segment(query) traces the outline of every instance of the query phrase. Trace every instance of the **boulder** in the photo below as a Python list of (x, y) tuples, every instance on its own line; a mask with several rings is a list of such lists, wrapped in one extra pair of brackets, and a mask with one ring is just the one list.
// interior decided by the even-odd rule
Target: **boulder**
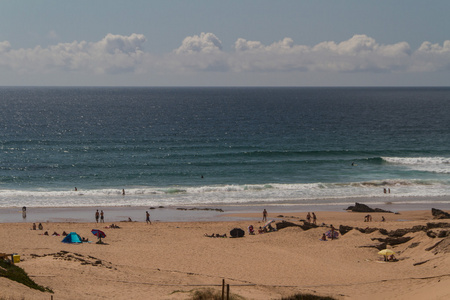
[(432, 208), (432, 214), (434, 219), (450, 219), (450, 214), (439, 209)]
[(371, 212), (381, 212), (388, 213), (392, 213), (394, 212), (383, 210), (384, 209), (375, 208), (375, 209), (368, 206), (367, 205), (356, 202), (354, 206), (349, 206), (346, 210), (354, 212), (362, 212), (366, 213)]

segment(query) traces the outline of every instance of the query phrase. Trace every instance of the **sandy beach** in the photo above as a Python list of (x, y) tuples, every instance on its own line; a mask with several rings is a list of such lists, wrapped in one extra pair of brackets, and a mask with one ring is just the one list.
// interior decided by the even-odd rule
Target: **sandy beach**
[[(31, 222), (0, 223), (0, 252), (20, 254), (22, 260), (19, 264), (38, 284), (51, 288), (55, 294), (36, 291), (5, 278), (0, 278), (0, 296), (6, 299), (50, 299), (53, 294), (53, 299), (189, 299), (193, 291), (205, 288), (221, 289), (222, 280), (229, 284), (231, 292), (246, 299), (279, 299), (299, 293), (308, 293), (342, 299), (448, 299), (450, 295), (450, 237), (429, 237), (450, 228), (436, 228), (407, 233), (403, 236), (412, 238), (402, 244), (386, 246), (396, 252), (397, 262), (384, 262), (374, 245), (388, 236), (378, 230), (368, 233), (353, 229), (333, 240), (321, 241), (320, 237), (328, 230), (331, 224), (338, 229), (342, 225), (360, 228), (381, 228), (391, 231), (398, 229), (409, 229), (419, 225), (425, 226), (429, 223), (449, 223), (444, 220), (433, 220), (431, 210), (402, 211), (397, 214), (371, 213), (373, 222), (364, 222), (364, 213), (317, 211), (317, 222), (321, 226), (307, 230), (297, 227), (289, 227), (268, 233), (248, 235), (247, 228), (250, 224), (257, 228), (263, 225), (261, 213), (229, 214), (222, 216), (215, 221), (166, 222), (153, 220), (151, 225), (146, 224), (143, 217), (139, 222), (116, 222), (121, 229), (104, 228), (111, 224), (108, 220), (103, 225), (92, 222), (43, 222), (44, 230), (32, 230)], [(268, 217), (278, 223), (284, 220), (302, 226), (307, 213), (302, 212), (274, 213), (269, 209)], [(63, 236), (48, 236), (42, 235), (45, 230), (50, 233), (75, 232), (89, 239), (91, 243), (73, 244), (62, 243)], [(90, 231), (95, 228), (103, 230), (107, 235), (104, 245), (94, 243), (96, 239)], [(247, 232), (244, 238), (230, 238), (230, 229), (243, 228)], [(204, 235), (213, 234), (227, 234), (228, 238), (211, 238)], [(383, 215), (387, 221), (380, 222)]]

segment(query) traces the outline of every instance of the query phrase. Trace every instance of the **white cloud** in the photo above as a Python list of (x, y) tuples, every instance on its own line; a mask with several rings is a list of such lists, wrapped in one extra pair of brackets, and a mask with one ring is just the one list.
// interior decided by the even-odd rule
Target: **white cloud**
[(133, 34), (129, 36), (124, 36), (108, 34), (105, 38), (95, 43), (82, 42), (62, 43), (44, 48), (38, 46), (32, 49), (26, 49), (12, 50), (8, 42), (0, 43), (0, 65), (8, 66), (12, 69), (20, 73), (48, 73), (56, 70), (90, 72), (102, 74), (107, 73), (127, 72), (132, 71), (140, 66), (144, 53), (142, 50), (142, 45), (145, 41), (145, 36), (138, 34)]
[(326, 41), (313, 46), (296, 44), (293, 39), (287, 37), (266, 46), (261, 41), (250, 41), (239, 37), (234, 44), (234, 51), (223, 51), (222, 43), (218, 37), (212, 33), (205, 33), (186, 37), (178, 48), (169, 53), (157, 56), (144, 51), (145, 35), (134, 33), (128, 36), (108, 34), (98, 42), (76, 41), (69, 43), (60, 43), (44, 48), (40, 46), (27, 49), (14, 49), (7, 40), (0, 43), (0, 68), (5, 68), (19, 74), (39, 74), (59, 72), (67, 72), (87, 74), (115, 74), (126, 73), (153, 74), (157, 72), (169, 74), (183, 74), (207, 71), (237, 73), (256, 72), (268, 74), (272, 72), (312, 72), (345, 73), (358, 72), (375, 73), (379, 72), (392, 73), (430, 72), (446, 70), (450, 70), (450, 40), (444, 41), (442, 45), (425, 42), (414, 52), (407, 42), (402, 42), (386, 45), (380, 44), (374, 39), (365, 35), (356, 35), (342, 42)]
[(175, 50), (175, 53), (180, 54), (204, 53), (212, 53), (217, 52), (222, 50), (222, 43), (214, 34), (210, 33), (201, 33), (200, 36), (196, 35), (187, 37), (183, 40), (182, 44), (179, 48)]

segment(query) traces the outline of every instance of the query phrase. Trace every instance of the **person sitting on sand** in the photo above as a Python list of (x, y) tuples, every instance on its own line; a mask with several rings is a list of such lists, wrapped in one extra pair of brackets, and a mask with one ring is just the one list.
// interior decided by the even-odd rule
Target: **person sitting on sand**
[(54, 236), (59, 236), (61, 235), (56, 232), (55, 232), (51, 235)]
[(260, 234), (264, 233), (264, 231), (261, 226), (260, 226), (258, 230), (259, 235)]
[(68, 234), (64, 231), (63, 230), (62, 236), (67, 236)]
[(397, 261), (397, 260), (393, 254), (389, 256), (388, 261)]
[(383, 215), (382, 218), (381, 222), (385, 222), (385, 219)]
[(32, 230), (36, 230), (36, 223), (33, 223)]
[(43, 230), (43, 225), (40, 223), (39, 222), (38, 228), (39, 230)]
[(248, 228), (249, 233), (250, 235), (254, 235), (255, 234), (253, 225), (250, 225)]
[(319, 240), (323, 241), (327, 241), (326, 235), (327, 234), (323, 233), (322, 238)]
[(47, 230), (46, 232), (45, 230), (44, 235), (48, 236), (49, 235)]

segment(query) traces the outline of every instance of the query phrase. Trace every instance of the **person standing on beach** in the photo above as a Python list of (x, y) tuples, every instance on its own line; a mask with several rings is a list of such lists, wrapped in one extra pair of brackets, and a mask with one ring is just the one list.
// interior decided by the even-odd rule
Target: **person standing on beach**
[(316, 223), (317, 219), (315, 214), (316, 213), (312, 212), (312, 216), (313, 224), (316, 225), (318, 225)]
[(99, 213), (98, 208), (95, 214), (96, 223), (98, 223), (99, 219)]
[(150, 217), (150, 213), (149, 215), (148, 211), (146, 211), (146, 222), (147, 224), (151, 224)]
[(104, 223), (104, 214), (103, 210), (101, 210), (100, 217), (100, 222), (103, 223)]
[(310, 223), (311, 223), (311, 216), (309, 212), (308, 211), (307, 215), (306, 219), (307, 217), (307, 222)]
[(267, 212), (265, 208), (263, 211), (263, 216), (262, 221), (267, 221)]

